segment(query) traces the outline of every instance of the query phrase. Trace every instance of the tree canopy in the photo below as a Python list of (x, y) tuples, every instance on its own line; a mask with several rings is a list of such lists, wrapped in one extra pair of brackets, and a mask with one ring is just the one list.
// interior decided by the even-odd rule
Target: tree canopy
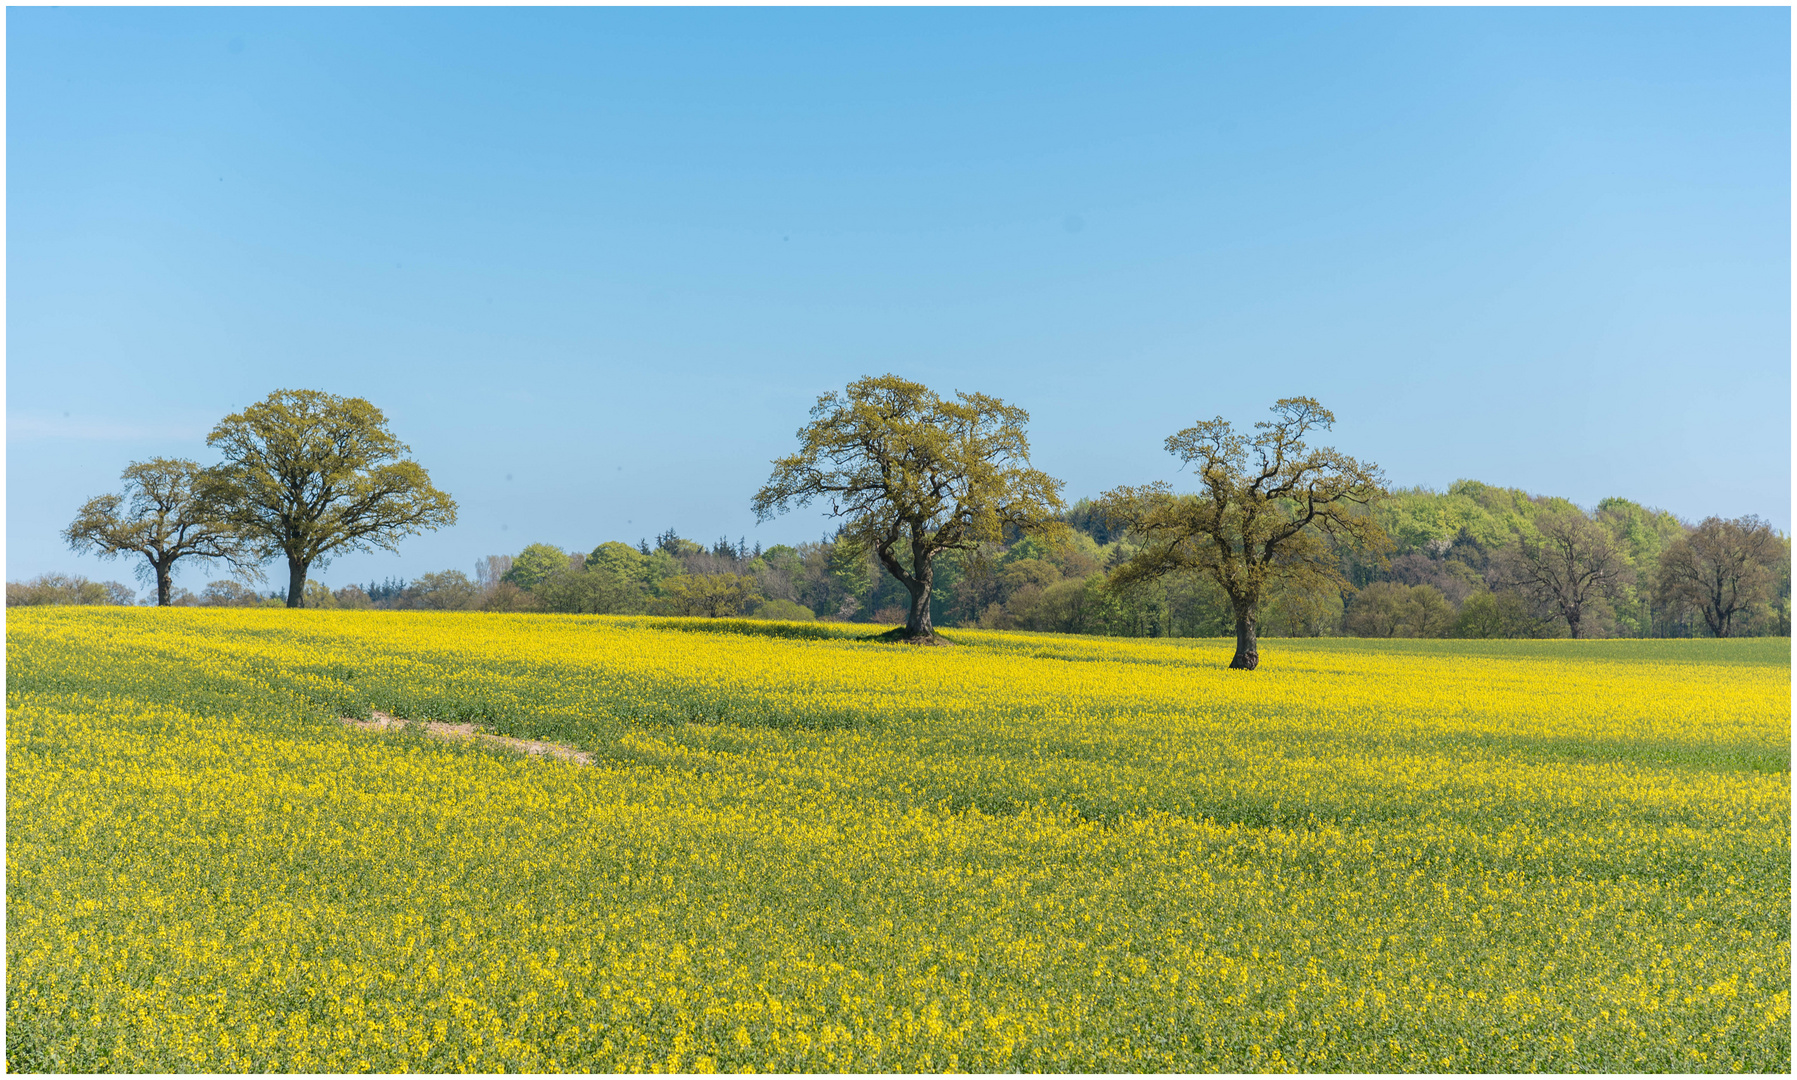
[(846, 391), (823, 394), (811, 411), (812, 421), (798, 432), (800, 451), (775, 461), (773, 475), (751, 502), (759, 521), (820, 498), (828, 501), (833, 515), (844, 520), (840, 538), (874, 555), (911, 595), (904, 636), (914, 642), (934, 639), (930, 604), (936, 555), (1001, 539), (1007, 528), (1026, 531), (1055, 528), (1061, 482), (1030, 466), (1025, 411), (983, 394), (958, 392), (951, 401), (924, 386), (890, 375), (858, 379)]
[(1566, 621), (1572, 638), (1581, 638), (1587, 610), (1596, 599), (1614, 596), (1620, 586), (1634, 578), (1626, 553), (1609, 530), (1574, 508), (1541, 513), (1530, 528), (1522, 531), (1500, 561), (1499, 572), (1505, 580), (1546, 605)]
[(1272, 408), (1276, 419), (1255, 424), (1258, 434), (1250, 440), (1221, 416), (1185, 429), (1166, 439), (1166, 448), (1197, 471), (1203, 490), (1179, 497), (1164, 483), (1116, 489), (1106, 495), (1109, 517), (1126, 523), (1144, 546), (1112, 572), (1112, 584), (1125, 588), (1172, 574), (1200, 573), (1214, 580), (1230, 600), (1238, 644), (1229, 666), (1250, 671), (1258, 666), (1256, 615), (1273, 582), (1294, 588), (1348, 585), (1338, 566), (1335, 546), (1381, 547), (1387, 541), (1374, 517), (1359, 510), (1383, 495), (1383, 478), (1378, 468), (1329, 448), (1311, 449), (1302, 439), (1313, 428), (1330, 429), (1335, 416), (1312, 398), (1281, 398)]
[(1790, 551), (1766, 522), (1753, 516), (1730, 520), (1710, 516), (1689, 533), (1669, 544), (1658, 563), (1658, 583), (1662, 591), (1697, 608), (1713, 637), (1730, 637), (1738, 616), (1768, 600), (1781, 567), (1788, 575)]
[(403, 537), (455, 523), (456, 507), (451, 497), (432, 486), (425, 468), (403, 455), (410, 449), (390, 433), (383, 412), (364, 399), (307, 390), (278, 390), (249, 408), (224, 418), (209, 435), (206, 443), (220, 452), (224, 460), (207, 474), (206, 497), (226, 525), (249, 545), (260, 561), (285, 555), (289, 569), (288, 607), (302, 607), (307, 571), (342, 551), (375, 548), (393, 549)]
[(172, 579), (180, 559), (225, 559), (238, 572), (255, 572), (251, 546), (218, 519), (215, 509), (206, 505), (200, 494), (204, 471), (195, 461), (161, 457), (131, 464), (122, 472), (123, 493), (98, 496), (87, 501), (62, 535), (71, 548), (80, 553), (94, 552), (105, 558), (137, 553), (146, 560), (139, 570), (140, 577), (154, 584), (159, 607), (171, 603)]
[(509, 570), (502, 579), (529, 591), (553, 574), (568, 567), (570, 562), (570, 556), (558, 547), (544, 543), (534, 543), (529, 545), (513, 559)]

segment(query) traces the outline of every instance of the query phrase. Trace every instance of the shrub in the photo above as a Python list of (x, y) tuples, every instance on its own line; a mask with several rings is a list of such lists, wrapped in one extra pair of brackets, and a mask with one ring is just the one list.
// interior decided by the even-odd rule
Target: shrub
[(1549, 621), (1534, 614), (1523, 596), (1513, 592), (1496, 593), (1482, 592), (1468, 597), (1449, 634), (1457, 638), (1532, 638), (1551, 637), (1555, 628)]
[(266, 598), (238, 581), (227, 579), (210, 582), (200, 593), (197, 602), (200, 606), (235, 607), (259, 606)]
[(439, 572), (420, 575), (406, 591), (404, 596), (405, 606), (429, 610), (465, 610), (475, 607), (480, 598), (480, 591), (477, 585), (457, 569)]
[(537, 610), (539, 606), (535, 598), (510, 581), (502, 581), (482, 599), (479, 605), (480, 610), (491, 612), (517, 612)]
[(78, 575), (47, 573), (23, 583), (11, 582), (6, 583), (6, 606), (69, 605), (127, 605), (135, 602), (135, 591), (116, 581), (95, 582)]
[(353, 584), (337, 590), (333, 593), (339, 607), (344, 609), (359, 610), (373, 609), (373, 601), (363, 589), (359, 586)]
[(815, 621), (816, 615), (808, 608), (789, 600), (770, 600), (758, 606), (750, 616), (755, 619), (785, 621)]
[(1344, 625), (1348, 633), (1364, 637), (1441, 637), (1446, 635), (1455, 623), (1455, 612), (1443, 593), (1432, 585), (1405, 586), (1394, 582), (1374, 582), (1360, 590), (1347, 609)]

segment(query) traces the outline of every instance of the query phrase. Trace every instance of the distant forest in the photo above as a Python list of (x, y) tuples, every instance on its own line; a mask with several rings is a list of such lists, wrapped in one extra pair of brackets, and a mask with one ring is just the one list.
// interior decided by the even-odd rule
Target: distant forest
[[(1340, 568), (1351, 589), (1272, 595), (1261, 615), (1262, 633), (1271, 636), (1457, 637), (1557, 637), (1569, 634), (1567, 621), (1542, 589), (1517, 580), (1515, 554), (1533, 539), (1543, 515), (1579, 513), (1599, 526), (1616, 548), (1617, 565), (1585, 604), (1581, 634), (1587, 637), (1690, 637), (1715, 633), (1687, 592), (1663, 583), (1661, 555), (1692, 538), (1697, 527), (1624, 498), (1606, 499), (1587, 515), (1566, 500), (1461, 480), (1442, 493), (1418, 488), (1394, 490), (1371, 510), (1393, 542), (1387, 552), (1342, 554)], [(309, 583), (305, 606), (332, 608), (638, 613), (899, 624), (909, 597), (897, 580), (841, 537), (767, 548), (724, 537), (704, 546), (670, 529), (655, 538), (600, 543), (585, 553), (538, 542), (517, 553), (480, 559), (472, 576), (456, 569), (332, 590)], [(932, 614), (935, 625), (1123, 636), (1207, 637), (1233, 634), (1233, 615), (1217, 584), (1203, 579), (1166, 580), (1127, 590), (1109, 588), (1105, 574), (1135, 551), (1129, 537), (1113, 532), (1096, 502), (1080, 499), (1061, 519), (1070, 527), (1058, 543), (1030, 537), (938, 557)], [(1790, 634), (1790, 543), (1774, 533), (1757, 572), (1746, 575), (1742, 608), (1725, 632), (1733, 636)], [(129, 602), (124, 587), (60, 578), (8, 586), (8, 603)], [(176, 604), (236, 606), (282, 602), (229, 580), (175, 596)], [(67, 593), (86, 588), (85, 600)]]

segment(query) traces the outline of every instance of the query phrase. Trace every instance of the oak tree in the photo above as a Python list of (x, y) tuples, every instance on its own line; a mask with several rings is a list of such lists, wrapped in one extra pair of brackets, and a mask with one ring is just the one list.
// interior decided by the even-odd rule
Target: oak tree
[(1736, 617), (1769, 599), (1778, 563), (1789, 558), (1788, 550), (1767, 522), (1753, 516), (1736, 519), (1707, 518), (1688, 534), (1673, 541), (1661, 554), (1657, 571), (1657, 584), (1663, 598), (1681, 600), (1698, 608), (1711, 634), (1717, 638), (1730, 637)]
[(1558, 614), (1567, 624), (1572, 638), (1581, 638), (1589, 628), (1585, 618), (1594, 599), (1615, 596), (1620, 586), (1632, 579), (1633, 571), (1627, 555), (1607, 528), (1575, 509), (1547, 511), (1534, 520), (1534, 536), (1525, 531), (1500, 554), (1496, 571), (1503, 582), (1517, 587)]
[(1165, 482), (1115, 489), (1103, 497), (1108, 519), (1130, 530), (1143, 544), (1139, 551), (1110, 572), (1111, 585), (1121, 590), (1172, 574), (1203, 574), (1214, 580), (1228, 598), (1238, 641), (1229, 667), (1250, 671), (1259, 666), (1257, 612), (1275, 582), (1290, 591), (1347, 586), (1336, 558), (1342, 545), (1383, 550), (1388, 540), (1372, 516), (1361, 510), (1383, 494), (1383, 477), (1376, 465), (1358, 461), (1332, 448), (1311, 449), (1302, 439), (1310, 430), (1332, 428), (1334, 415), (1310, 397), (1281, 398), (1272, 408), (1275, 420), (1258, 422), (1252, 439), (1220, 416), (1183, 430), (1165, 440), (1168, 451), (1195, 468), (1203, 488), (1196, 494), (1176, 495)]
[(759, 521), (818, 499), (827, 500), (834, 516), (845, 520), (838, 541), (872, 553), (911, 596), (903, 641), (934, 642), (930, 610), (936, 555), (1001, 539), (1006, 530), (1055, 531), (1061, 482), (1030, 466), (1025, 411), (983, 394), (957, 392), (953, 399), (943, 398), (925, 386), (890, 375), (858, 379), (843, 391), (824, 394), (811, 411), (812, 421), (798, 432), (800, 451), (775, 461), (773, 474), (751, 503)]
[(432, 485), (424, 467), (404, 456), (410, 449), (389, 432), (384, 414), (367, 400), (307, 390), (279, 390), (243, 411), (224, 418), (206, 440), (223, 455), (221, 464), (208, 471), (207, 497), (225, 522), (264, 560), (284, 555), (289, 569), (288, 607), (302, 607), (308, 570), (347, 550), (394, 549), (401, 538), (455, 523), (455, 502)]
[(130, 464), (122, 473), (123, 493), (97, 496), (87, 501), (61, 536), (75, 551), (110, 558), (129, 554), (142, 555), (145, 561), (139, 568), (140, 578), (155, 585), (158, 606), (170, 605), (172, 581), (178, 561), (196, 559), (225, 559), (236, 571), (254, 574), (255, 559), (249, 546), (220, 520), (216, 509), (207, 505), (201, 494), (204, 470), (192, 460), (155, 458)]

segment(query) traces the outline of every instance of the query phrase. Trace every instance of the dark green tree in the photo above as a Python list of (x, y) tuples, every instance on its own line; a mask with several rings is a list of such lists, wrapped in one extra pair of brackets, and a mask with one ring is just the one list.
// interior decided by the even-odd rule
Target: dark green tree
[(1710, 516), (1687, 535), (1673, 541), (1661, 554), (1656, 581), (1662, 595), (1689, 603), (1701, 613), (1704, 623), (1714, 637), (1730, 637), (1738, 617), (1770, 600), (1781, 571), (1788, 574), (1788, 552), (1777, 533), (1763, 520), (1751, 516), (1730, 520)]
[(1113, 586), (1126, 589), (1163, 576), (1199, 574), (1212, 578), (1227, 596), (1234, 617), (1237, 646), (1229, 667), (1250, 671), (1259, 665), (1257, 614), (1273, 582), (1290, 589), (1339, 588), (1348, 584), (1337, 567), (1339, 546), (1382, 549), (1388, 541), (1373, 516), (1361, 510), (1383, 495), (1383, 478), (1376, 465), (1358, 461), (1331, 448), (1311, 449), (1302, 439), (1312, 428), (1330, 429), (1334, 415), (1311, 398), (1283, 398), (1272, 407), (1276, 420), (1256, 423), (1258, 434), (1250, 440), (1220, 416), (1168, 437), (1166, 449), (1196, 469), (1203, 487), (1197, 495), (1175, 495), (1165, 483), (1115, 489), (1106, 495), (1107, 513), (1141, 539), (1143, 547), (1111, 573)]
[(1501, 551), (1497, 567), (1500, 579), (1542, 604), (1550, 606), (1567, 624), (1572, 638), (1581, 638), (1590, 631), (1586, 616), (1596, 601), (1614, 596), (1620, 587), (1633, 580), (1633, 570), (1626, 553), (1607, 528), (1576, 509), (1552, 509), (1537, 515), (1533, 529), (1520, 532), (1515, 542)]

